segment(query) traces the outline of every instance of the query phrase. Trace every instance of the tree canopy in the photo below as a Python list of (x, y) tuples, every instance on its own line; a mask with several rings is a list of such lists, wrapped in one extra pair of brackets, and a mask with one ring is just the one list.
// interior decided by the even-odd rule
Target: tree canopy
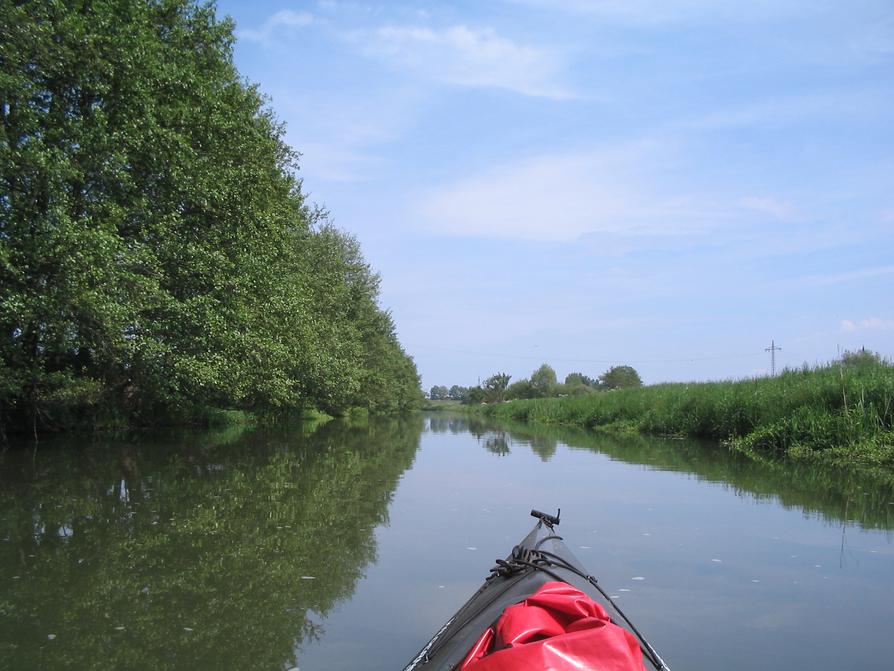
[(607, 389), (614, 389), (632, 387), (639, 387), (643, 385), (642, 381), (638, 373), (633, 367), (625, 365), (621, 365), (612, 367), (600, 376), (600, 384)]
[(574, 372), (567, 374), (563, 383), (567, 386), (573, 386), (584, 385), (590, 387), (598, 387), (599, 381), (596, 379), (591, 378), (584, 374), (579, 372)]
[(545, 362), (536, 370), (531, 374), (530, 383), (535, 396), (540, 397), (551, 396), (557, 383), (557, 378), (555, 370)]
[(399, 345), (392, 318), (378, 306), (379, 279), (364, 260), (356, 240), (331, 226), (325, 213), (309, 207), (296, 177), (297, 155), (284, 141), (282, 128), (256, 88), (244, 82), (232, 62), (233, 24), (216, 18), (214, 6), (189, 0), (124, 0), (112, 3), (2, 2), (0, 11), (0, 427), (56, 428), (113, 414), (141, 422), (188, 416), (209, 405), (271, 411), (314, 406), (336, 413), (354, 405), (384, 412), (416, 405), (422, 399), (415, 365)]
[(438, 385), (432, 386), (428, 397), (432, 400), (445, 400), (450, 398), (450, 393), (446, 386)]
[(510, 377), (506, 374), (497, 374), (487, 379), (482, 386), (470, 388), (464, 398), (465, 403), (474, 404), (483, 402), (492, 403), (507, 400), (530, 399), (563, 396), (579, 396), (618, 388), (642, 386), (642, 382), (636, 370), (630, 366), (624, 365), (611, 367), (597, 379), (591, 378), (580, 372), (569, 373), (562, 384), (558, 384), (555, 370), (549, 365), (544, 363), (534, 371), (529, 379), (520, 379), (508, 385)]
[(497, 373), (486, 379), (483, 384), (484, 396), (485, 401), (489, 403), (505, 401), (506, 390), (511, 378), (510, 374), (501, 373)]

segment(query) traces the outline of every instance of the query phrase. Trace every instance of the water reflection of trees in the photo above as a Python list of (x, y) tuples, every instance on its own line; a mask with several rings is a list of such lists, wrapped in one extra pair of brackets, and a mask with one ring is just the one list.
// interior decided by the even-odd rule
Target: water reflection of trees
[(428, 430), (437, 434), (449, 433), (453, 435), (471, 433), (485, 449), (498, 456), (505, 456), (511, 453), (511, 440), (507, 432), (492, 429), (491, 425), (486, 421), (473, 416), (442, 414), (428, 416), (427, 421)]
[(531, 448), (545, 463), (556, 453), (557, 441), (548, 435), (530, 435), (499, 429), (495, 429), (492, 420), (472, 415), (435, 414), (427, 416), (428, 428), (432, 433), (450, 433), (454, 435), (469, 433), (474, 436), (485, 449), (498, 456), (504, 456), (509, 455), (514, 444)]
[(311, 433), (253, 431), (212, 439), (186, 436), (175, 442), (97, 445), (64, 449), (43, 449), (34, 455), (9, 452), (0, 465), (0, 562), (6, 587), (0, 601), (0, 656), (8, 668), (282, 668), (295, 665), (295, 645), (316, 634), (309, 614), (325, 614), (339, 601), (349, 597), (366, 567), (376, 559), (374, 527), (387, 521), (388, 507), (400, 475), (412, 464), (423, 423), (418, 419), (371, 422), (360, 427), (330, 422)]
[(461, 415), (439, 414), (428, 416), (428, 428), (431, 432), (440, 434), (445, 433), (456, 435), (462, 434), (473, 431), (473, 427), (477, 424), (481, 424), (481, 420)]
[(690, 473), (700, 479), (723, 484), (741, 495), (778, 501), (783, 507), (794, 508), (818, 515), (830, 522), (856, 524), (865, 528), (894, 529), (894, 473), (844, 473), (809, 464), (757, 460), (716, 445), (687, 440), (674, 440), (640, 436), (610, 436), (573, 428), (509, 423), (490, 424), (480, 427), (482, 433), (498, 431), (508, 435), (507, 442), (510, 446), (527, 445), (545, 461), (553, 455), (559, 442), (573, 449), (583, 449), (602, 453), (616, 460), (643, 465), (656, 469)]
[(483, 442), (485, 448), (490, 452), (499, 456), (505, 456), (510, 454), (510, 450), (508, 433), (503, 431), (490, 431), (481, 436), (479, 440)]

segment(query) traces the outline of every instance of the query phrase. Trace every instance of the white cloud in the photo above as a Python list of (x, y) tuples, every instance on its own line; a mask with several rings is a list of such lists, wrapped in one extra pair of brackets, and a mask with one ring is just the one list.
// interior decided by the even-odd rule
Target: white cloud
[[(334, 182), (366, 182), (381, 169), (384, 159), (369, 152), (362, 147), (340, 144), (335, 141), (324, 143), (309, 141), (295, 141), (295, 146), (301, 147), (301, 175), (312, 177), (313, 183), (329, 181)], [(305, 188), (309, 191), (308, 195), (316, 197), (309, 185), (305, 182)]]
[(271, 15), (258, 29), (243, 29), (237, 31), (237, 36), (242, 39), (262, 43), (269, 43), (276, 33), (283, 29), (297, 28), (308, 26), (314, 22), (314, 17), (306, 12), (298, 12), (290, 10), (282, 10)]
[(322, 96), (311, 106), (306, 103), (306, 95), (299, 91), (284, 90), (275, 96), (278, 110), (287, 122), (287, 141), (301, 153), (301, 171), (306, 180), (305, 186), (313, 186), (319, 182), (364, 182), (380, 178), (383, 170), (395, 160), (388, 153), (389, 145), (400, 140), (415, 123), (415, 115), (422, 104), (419, 93), (410, 88), (389, 88), (384, 90), (364, 91), (347, 90)]
[(615, 158), (581, 154), (545, 156), (501, 167), (446, 187), (432, 194), (421, 207), (421, 213), (432, 229), (445, 234), (491, 237), (508, 237), (539, 240), (571, 240), (594, 230), (615, 231), (632, 217), (635, 203), (643, 202), (635, 188), (612, 175), (619, 161)]
[(619, 243), (625, 239), (653, 245), (659, 237), (700, 235), (747, 220), (742, 207), (733, 201), (725, 204), (701, 193), (689, 193), (690, 185), (679, 181), (679, 164), (671, 149), (653, 142), (634, 142), (608, 150), (540, 156), (495, 166), (485, 172), (431, 191), (417, 207), (418, 216), (431, 231), (449, 235), (553, 241), (570, 241), (593, 232)]
[(841, 330), (845, 332), (866, 331), (866, 330), (879, 331), (894, 331), (894, 320), (890, 319), (884, 319), (876, 317), (870, 317), (858, 321), (848, 320), (842, 320), (840, 324)]
[(387, 26), (355, 38), (364, 41), (363, 47), (369, 54), (386, 60), (394, 66), (412, 71), (419, 76), (458, 86), (481, 88), (498, 88), (529, 96), (561, 100), (574, 97), (572, 92), (560, 80), (565, 63), (559, 54), (547, 49), (516, 43), (498, 34), (491, 28), (476, 29), (461, 25), (436, 30), (425, 27), (403, 26)]

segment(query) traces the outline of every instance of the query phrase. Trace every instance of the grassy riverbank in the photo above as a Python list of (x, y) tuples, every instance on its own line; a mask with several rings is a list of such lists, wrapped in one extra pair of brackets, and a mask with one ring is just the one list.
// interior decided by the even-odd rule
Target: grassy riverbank
[(461, 401), (450, 399), (444, 399), (440, 400), (428, 400), (424, 402), (422, 410), (429, 412), (440, 412), (461, 411), (464, 407)]
[(759, 456), (785, 457), (831, 463), (894, 468), (894, 366), (868, 354), (846, 356), (844, 361), (818, 367), (785, 371), (777, 377), (721, 382), (660, 385), (593, 394), (588, 396), (516, 401), (480, 407), (485, 414), (533, 422), (582, 426), (593, 430), (705, 438), (721, 441), (733, 448)]

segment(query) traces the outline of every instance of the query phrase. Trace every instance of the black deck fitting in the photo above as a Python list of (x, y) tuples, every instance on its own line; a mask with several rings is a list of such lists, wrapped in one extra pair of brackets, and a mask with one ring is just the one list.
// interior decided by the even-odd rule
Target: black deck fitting
[(555, 526), (560, 523), (560, 519), (561, 509), (559, 508), (555, 516), (533, 509), (531, 511), (531, 516), (538, 518), (545, 522), (551, 526)]

